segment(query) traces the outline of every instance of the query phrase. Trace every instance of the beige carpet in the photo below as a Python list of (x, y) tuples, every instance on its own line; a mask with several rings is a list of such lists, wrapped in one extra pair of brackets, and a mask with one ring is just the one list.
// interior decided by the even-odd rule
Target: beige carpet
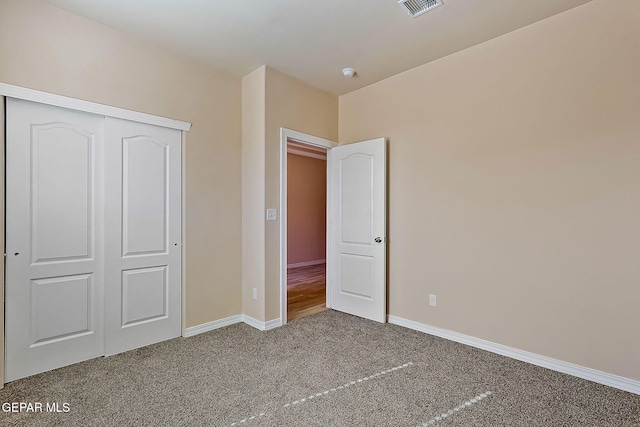
[(61, 411), (68, 404), (68, 412), (54, 413), (42, 412), (0, 413), (0, 426), (41, 426), (64, 425), (87, 426), (466, 426), (640, 426), (640, 396), (624, 392), (393, 325), (383, 325), (333, 311), (328, 311), (293, 322), (272, 331), (260, 332), (242, 323), (186, 339), (181, 338), (107, 358), (96, 359), (10, 383), (0, 393), (0, 403), (25, 402), (58, 403)]

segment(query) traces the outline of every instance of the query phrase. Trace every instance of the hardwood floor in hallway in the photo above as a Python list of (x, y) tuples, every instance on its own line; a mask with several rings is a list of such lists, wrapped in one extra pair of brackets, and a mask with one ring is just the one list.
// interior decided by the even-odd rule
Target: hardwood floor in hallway
[(326, 310), (326, 264), (319, 264), (317, 265), (293, 268), (287, 269), (287, 322), (300, 318)]

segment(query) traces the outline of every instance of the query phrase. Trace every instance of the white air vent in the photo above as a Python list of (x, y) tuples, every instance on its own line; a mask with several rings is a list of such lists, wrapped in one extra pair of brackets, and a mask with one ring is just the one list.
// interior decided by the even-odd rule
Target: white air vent
[(398, 3), (404, 7), (411, 17), (412, 16), (414, 18), (443, 4), (442, 0), (400, 0)]

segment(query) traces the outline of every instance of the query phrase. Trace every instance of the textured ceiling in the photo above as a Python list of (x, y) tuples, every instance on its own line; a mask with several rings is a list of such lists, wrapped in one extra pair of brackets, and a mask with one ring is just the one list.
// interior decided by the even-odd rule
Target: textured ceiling
[[(339, 96), (409, 69), (501, 35), (585, 3), (592, 0), (444, 0), (444, 5), (413, 19), (393, 0), (75, 0), (46, 0), (47, 2), (110, 27), (139, 36), (202, 61), (216, 68), (241, 77), (264, 64)], [(345, 67), (355, 67), (357, 76), (348, 80), (340, 72)]]

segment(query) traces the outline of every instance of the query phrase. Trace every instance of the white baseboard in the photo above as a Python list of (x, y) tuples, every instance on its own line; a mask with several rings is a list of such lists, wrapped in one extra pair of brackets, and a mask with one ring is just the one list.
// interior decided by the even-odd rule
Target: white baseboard
[(273, 319), (265, 323), (265, 329), (263, 330), (267, 331), (270, 330), (283, 326), (283, 324), (280, 318), (276, 318), (278, 319)]
[(295, 268), (309, 266), (322, 264), (326, 263), (326, 259), (323, 259), (319, 260), (309, 261), (297, 263), (287, 265), (287, 268)]
[(440, 328), (395, 316), (389, 315), (387, 319), (390, 323), (471, 346), (518, 360), (563, 373), (640, 395), (640, 381), (634, 380), (566, 362), (499, 344)]
[(182, 336), (186, 337), (190, 337), (220, 328), (239, 323), (244, 323), (261, 331), (267, 331), (282, 326), (281, 318), (275, 319), (265, 322), (263, 322), (246, 315), (235, 315), (222, 319), (187, 328)]
[(282, 325), (281, 319), (275, 319), (265, 322), (260, 321), (256, 319), (246, 315), (242, 315), (242, 321), (246, 324), (255, 328), (261, 331), (267, 331), (278, 327)]
[(234, 324), (243, 322), (242, 315), (236, 315), (225, 318), (192, 327), (186, 328), (185, 332), (183, 336), (185, 337), (189, 337), (220, 328)]

